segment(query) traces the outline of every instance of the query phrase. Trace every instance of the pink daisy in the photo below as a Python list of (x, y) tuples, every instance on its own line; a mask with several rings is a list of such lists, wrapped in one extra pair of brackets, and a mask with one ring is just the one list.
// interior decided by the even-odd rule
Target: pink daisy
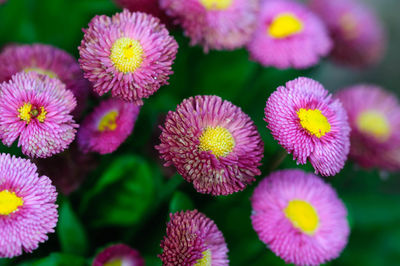
[(232, 50), (244, 46), (249, 40), (254, 29), (255, 25), (259, 0), (164, 0), (160, 0), (160, 4), (161, 8), (165, 9), (167, 14), (174, 18), (176, 23), (179, 23), (183, 28), (185, 33), (191, 40), (191, 45), (201, 44), (206, 52), (210, 49), (223, 50)]
[(311, 0), (310, 6), (321, 18), (326, 24), (330, 32), (334, 42), (334, 48), (332, 52), (332, 56), (336, 61), (358, 67), (366, 66), (377, 63), (382, 57), (385, 49), (385, 36), (382, 24), (376, 16), (373, 11), (360, 1), (354, 0)]
[(133, 12), (137, 11), (147, 13), (159, 18), (162, 22), (167, 23), (169, 22), (169, 19), (164, 12), (160, 8), (158, 0), (115, 0), (116, 3), (120, 6), (124, 8), (126, 8), (130, 11)]
[(48, 76), (52, 78), (57, 78), (65, 84), (67, 89), (72, 91), (77, 101), (77, 107), (74, 111), (74, 114), (78, 114), (84, 109), (89, 90), (88, 89), (89, 83), (83, 78), (83, 74), (77, 61), (70, 55), (66, 52), (50, 45), (38, 44), (31, 45), (10, 45), (5, 48), (0, 55), (0, 82), (9, 81), (13, 75), (21, 71), (28, 72), (34, 72)]
[(396, 159), (395, 154), (399, 154), (400, 148), (400, 106), (396, 96), (377, 86), (369, 85), (358, 85), (341, 90), (335, 95), (342, 103), (348, 114), (349, 119), (349, 123), (352, 129), (350, 137), (351, 144), (350, 153), (350, 157), (363, 167), (381, 167), (390, 170), (400, 169), (400, 159)]
[(147, 14), (138, 12), (131, 13), (127, 9), (122, 12), (116, 14), (110, 18), (104, 15), (94, 17), (89, 24), (89, 28), (84, 30), (84, 37), (79, 48), (80, 56), (79, 61), (87, 79), (93, 83), (94, 90), (100, 95), (111, 91), (113, 97), (117, 97), (127, 101), (134, 102), (139, 105), (143, 104), (142, 98), (147, 98), (154, 93), (163, 85), (168, 84), (169, 75), (173, 73), (171, 69), (179, 46), (162, 23), (161, 25), (159, 19)]
[(137, 250), (133, 249), (126, 245), (122, 244), (115, 244), (104, 249), (96, 256), (93, 262), (92, 266), (102, 266), (107, 265), (111, 266), (115, 265), (115, 266), (119, 265), (124, 266), (145, 266), (144, 261)]
[(347, 212), (344, 205), (330, 185), (325, 183), (315, 175), (298, 170), (285, 170), (272, 173), (269, 177), (262, 180), (255, 190), (251, 199), (253, 211), (251, 217), (253, 227), (259, 237), (273, 252), (287, 263), (292, 263), (296, 265), (319, 265), (338, 257), (346, 245), (350, 229), (347, 220)]
[(155, 147), (161, 153), (161, 158), (166, 161), (165, 166), (174, 165), (178, 171), (188, 182), (192, 182), (196, 190), (201, 193), (209, 193), (213, 195), (227, 195), (244, 189), (247, 185), (255, 180), (254, 176), (261, 174), (258, 167), (263, 156), (263, 144), (257, 129), (251, 119), (238, 107), (227, 101), (223, 101), (219, 96), (198, 96), (184, 100), (177, 108), (175, 112), (170, 111), (167, 116), (165, 124), (160, 137), (161, 144)]
[(85, 152), (93, 151), (102, 154), (110, 153), (116, 150), (126, 139), (131, 133), (134, 127), (135, 122), (138, 116), (140, 108), (133, 103), (125, 102), (118, 99), (109, 99), (102, 102), (91, 114), (86, 117), (82, 123), (77, 136), (79, 147)]
[(170, 220), (167, 224), (166, 236), (161, 242), (162, 253), (159, 256), (164, 266), (183, 265), (194, 265), (199, 266), (203, 265), (224, 266), (230, 264), (227, 255), (228, 249), (223, 235), (212, 220), (196, 210), (193, 211), (179, 212), (170, 215)]
[(330, 52), (332, 45), (329, 35), (322, 21), (302, 4), (293, 1), (275, 0), (263, 2), (258, 19), (257, 28), (252, 39), (247, 45), (251, 58), (264, 66), (273, 66), (281, 69), (288, 68), (305, 68), (310, 67), (318, 63), (321, 57), (325, 56)]
[(9, 146), (18, 138), (18, 147), (21, 147), (24, 154), (33, 157), (39, 157), (44, 158), (60, 152), (67, 148), (74, 139), (77, 127), (71, 114), (76, 105), (76, 100), (71, 91), (66, 89), (64, 84), (57, 79), (52, 78), (34, 73), (28, 73), (20, 72), (12, 77), (8, 83), (4, 82), (0, 84), (0, 114), (0, 134), (3, 144)]
[(26, 252), (31, 252), (37, 248), (39, 243), (45, 242), (48, 238), (46, 234), (53, 233), (58, 219), (57, 206), (55, 203), (57, 195), (55, 187), (51, 184), (51, 180), (46, 176), (39, 176), (35, 165), (28, 160), (14, 157), (7, 154), (0, 154), (0, 170), (1, 174), (0, 187), (0, 258), (11, 258), (22, 254), (23, 250)]
[(293, 158), (300, 164), (305, 164), (308, 158), (314, 168), (316, 173), (326, 176), (337, 174), (344, 166), (349, 150), (350, 143), (349, 138), (350, 128), (347, 119), (346, 113), (339, 100), (332, 98), (320, 83), (311, 79), (300, 77), (300, 78), (287, 82), (286, 87), (280, 86), (268, 99), (265, 110), (265, 120), (273, 136), (288, 152), (293, 154)]

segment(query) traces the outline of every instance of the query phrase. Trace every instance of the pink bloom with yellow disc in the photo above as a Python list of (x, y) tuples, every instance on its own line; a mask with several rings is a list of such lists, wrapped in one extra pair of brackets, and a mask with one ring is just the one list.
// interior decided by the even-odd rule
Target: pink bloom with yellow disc
[(106, 154), (115, 151), (127, 138), (131, 133), (134, 127), (140, 109), (137, 105), (117, 99), (109, 99), (100, 103), (100, 105), (90, 114), (85, 118), (78, 132), (78, 143), (81, 149), (85, 152), (97, 152), (101, 154)]
[(159, 256), (164, 266), (184, 265), (203, 266), (213, 265), (214, 266), (226, 266), (230, 264), (227, 255), (228, 249), (223, 235), (212, 220), (196, 210), (183, 212), (183, 211), (170, 214), (170, 220), (167, 225), (166, 235), (161, 243), (162, 252)]
[(351, 142), (350, 157), (362, 166), (367, 168), (374, 167), (378, 167), (389, 170), (399, 170), (400, 168), (400, 139), (400, 105), (395, 95), (391, 94), (380, 87), (372, 85), (356, 85), (339, 91), (336, 96), (342, 103), (348, 114), (350, 125), (352, 129), (350, 137)]
[(217, 96), (198, 96), (186, 99), (178, 106), (174, 112), (170, 111), (167, 116), (160, 138), (161, 144), (155, 147), (161, 153), (161, 158), (166, 161), (165, 166), (174, 165), (185, 180), (192, 183), (197, 191), (201, 193), (208, 193), (214, 195), (227, 195), (244, 189), (246, 185), (254, 181), (256, 176), (261, 173), (258, 167), (263, 156), (263, 144), (257, 129), (251, 119), (238, 107), (229, 102), (223, 100)]
[(283, 170), (271, 174), (259, 183), (251, 199), (253, 212), (251, 218), (253, 227), (259, 237), (273, 252), (287, 263), (298, 265), (320, 265), (338, 257), (347, 244), (350, 229), (347, 220), (347, 210), (332, 187), (313, 174), (304, 172), (300, 170)]
[(79, 62), (85, 73), (84, 76), (93, 83), (93, 88), (100, 96), (110, 91), (113, 96), (142, 106), (144, 99), (155, 93), (162, 85), (168, 84), (167, 80), (172, 73), (172, 66), (179, 45), (169, 33), (165, 26), (161, 24), (159, 19), (147, 14), (138, 12), (131, 13), (127, 9), (110, 17), (104, 15), (95, 17), (90, 21), (88, 29), (84, 29), (84, 37), (79, 48), (80, 56)]
[(268, 1), (263, 1), (258, 18), (257, 27), (253, 36), (247, 47), (250, 53), (251, 58), (264, 66), (271, 66), (282, 69), (287, 68), (308, 68), (318, 63), (322, 57), (328, 55), (332, 47), (332, 43), (327, 30), (323, 22), (306, 7), (299, 3), (291, 1), (281, 0), (272, 0)]
[(102, 250), (95, 258), (93, 262), (92, 266), (144, 266), (144, 260), (140, 255), (138, 251), (124, 244), (114, 244)]
[(76, 130), (78, 126), (73, 119), (71, 113), (76, 106), (76, 101), (72, 92), (66, 89), (65, 85), (57, 79), (35, 73), (28, 73), (20, 72), (12, 77), (9, 82), (4, 82), (0, 84), (0, 133), (2, 141), (4, 145), (11, 146), (18, 138), (18, 146), (21, 147), (23, 153), (31, 157), (38, 157), (42, 158), (49, 157), (66, 149), (75, 138)]
[(267, 101), (265, 112), (265, 120), (273, 136), (288, 152), (293, 154), (293, 158), (300, 164), (304, 164), (309, 160), (313, 166), (316, 172), (324, 176), (329, 176), (337, 174), (343, 167), (347, 159), (350, 143), (349, 139), (350, 129), (347, 118), (347, 114), (340, 101), (331, 97), (327, 90), (318, 82), (308, 78), (300, 78), (287, 82), (285, 87), (281, 86), (271, 95)]
[(184, 31), (185, 35), (189, 37), (192, 45), (201, 44), (206, 52), (210, 49), (223, 50), (233, 50), (244, 46), (249, 40), (254, 30), (257, 14), (259, 0), (164, 0), (160, 0), (160, 6), (165, 10), (167, 14), (174, 18), (176, 23), (180, 24)]
[(378, 63), (384, 54), (386, 43), (386, 36), (381, 22), (371, 9), (363, 1), (353, 0), (310, 0), (310, 6), (314, 12), (320, 16), (327, 26), (334, 42), (334, 48), (332, 52), (332, 56), (336, 61), (353, 66), (360, 67), (367, 66)]
[(47, 233), (53, 233), (58, 219), (57, 205), (55, 203), (57, 195), (55, 187), (51, 184), (51, 180), (46, 176), (39, 176), (35, 165), (28, 160), (14, 157), (4, 153), (0, 155), (0, 170), (1, 174), (0, 189), (0, 258), (10, 258), (21, 255), (23, 251), (30, 252), (38, 248), (39, 243), (45, 242), (48, 238)]
[(0, 82), (9, 81), (13, 75), (19, 72), (33, 72), (51, 77), (52, 78), (57, 78), (65, 85), (68, 90), (72, 91), (77, 101), (77, 107), (73, 113), (77, 115), (84, 109), (89, 90), (89, 83), (84, 79), (83, 74), (76, 59), (66, 52), (60, 49), (50, 45), (40, 44), (34, 44), (32, 45), (10, 45), (5, 48), (0, 55)]

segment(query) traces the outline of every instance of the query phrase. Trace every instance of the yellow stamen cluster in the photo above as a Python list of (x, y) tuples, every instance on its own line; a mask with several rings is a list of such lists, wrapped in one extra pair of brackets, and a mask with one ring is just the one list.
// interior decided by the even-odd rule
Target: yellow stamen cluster
[(316, 109), (314, 110), (310, 109), (308, 110), (301, 108), (297, 113), (300, 120), (300, 122), (301, 126), (305, 129), (311, 134), (319, 138), (320, 138), (331, 131), (331, 126), (326, 117), (322, 114), (320, 110)]
[(317, 213), (314, 207), (309, 203), (302, 200), (298, 200), (294, 199), (296, 200), (291, 200), (287, 206), (284, 210), (285, 216), (290, 220), (294, 227), (299, 229), (306, 234), (313, 235), (318, 228), (319, 224), (319, 218)]
[(345, 37), (349, 40), (351, 40), (357, 38), (359, 33), (358, 32), (358, 23), (355, 17), (350, 13), (346, 13), (340, 17), (339, 20), (339, 24), (342, 30), (344, 37)]
[(123, 264), (122, 259), (114, 259), (108, 262), (104, 263), (104, 266), (122, 266)]
[(33, 107), (31, 103), (23, 103), (25, 104), (18, 109), (19, 114), (18, 117), (22, 120), (26, 122), (26, 124), (29, 124), (30, 123), (32, 118), (36, 118), (39, 122), (43, 123), (45, 120), (47, 112), (44, 107), (40, 107), (40, 111), (37, 110), (39, 109), (33, 108)]
[(0, 215), (8, 215), (18, 210), (19, 207), (23, 205), (24, 202), (22, 198), (18, 197), (14, 192), (11, 192), (7, 190), (3, 190), (1, 191), (0, 192)]
[(208, 10), (224, 10), (229, 8), (232, 4), (233, 0), (200, 0), (200, 3)]
[(274, 19), (267, 29), (269, 35), (275, 38), (280, 39), (288, 37), (298, 33), (302, 31), (304, 28), (303, 22), (297, 17), (293, 14), (289, 13), (283, 13), (274, 18)]
[(203, 256), (198, 262), (193, 265), (195, 266), (211, 266), (212, 264), (211, 253), (210, 249), (208, 249), (202, 253), (203, 255)]
[(117, 125), (116, 120), (118, 116), (118, 112), (114, 110), (113, 110), (104, 115), (101, 119), (98, 125), (98, 129), (100, 132), (109, 131), (114, 131), (117, 127)]
[(217, 158), (226, 156), (232, 151), (235, 145), (235, 141), (231, 133), (226, 129), (220, 126), (215, 127), (208, 127), (204, 130), (199, 139), (200, 144), (199, 146), (199, 150), (204, 151), (211, 151)]
[(384, 115), (380, 112), (372, 110), (366, 110), (368, 111), (361, 112), (356, 121), (358, 129), (362, 132), (366, 134), (370, 135), (374, 137), (379, 141), (383, 142), (387, 140), (390, 136), (390, 126), (388, 121)]
[(51, 78), (55, 78), (59, 77), (53, 72), (49, 70), (44, 69), (36, 67), (28, 67), (30, 68), (26, 68), (25, 67), (24, 72), (28, 73), (30, 72), (34, 72), (44, 75), (46, 75)]
[(128, 73), (134, 72), (138, 68), (140, 67), (143, 61), (144, 52), (142, 47), (140, 43), (136, 40), (127, 37), (123, 37), (116, 40), (113, 45), (111, 49), (110, 59), (113, 63), (115, 67), (119, 72)]

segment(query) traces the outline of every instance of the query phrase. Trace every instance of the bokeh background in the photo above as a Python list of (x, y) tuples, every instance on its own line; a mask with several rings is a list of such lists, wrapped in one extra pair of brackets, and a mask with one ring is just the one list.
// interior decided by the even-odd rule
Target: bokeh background
[[(171, 30), (180, 46), (169, 86), (165, 86), (145, 102), (132, 135), (117, 151), (110, 155), (93, 157), (91, 161), (94, 165), (77, 190), (68, 196), (60, 195), (58, 199), (60, 219), (55, 233), (32, 254), (27, 254), (12, 260), (0, 259), (0, 265), (88, 265), (99, 250), (110, 243), (125, 243), (139, 250), (145, 258), (147, 265), (162, 265), (156, 256), (161, 251), (159, 245), (164, 234), (169, 212), (196, 208), (214, 220), (228, 242), (230, 265), (284, 265), (283, 261), (267, 250), (251, 227), (250, 218), (251, 210), (249, 198), (261, 177), (244, 191), (229, 196), (215, 197), (199, 194), (171, 169), (163, 168), (153, 145), (158, 144), (158, 125), (163, 122), (166, 112), (174, 109), (184, 98), (200, 94), (214, 94), (231, 101), (242, 108), (254, 120), (265, 143), (265, 154), (262, 167), (263, 177), (276, 168), (299, 168), (290, 156), (282, 157), (282, 150), (269, 133), (263, 120), (263, 110), (269, 94), (278, 86), (299, 76), (308, 76), (320, 81), (332, 92), (342, 87), (359, 83), (372, 83), (380, 85), (400, 96), (400, 82), (398, 65), (400, 61), (400, 0), (364, 0), (372, 6), (384, 21), (388, 38), (388, 49), (384, 59), (380, 64), (370, 69), (354, 70), (323, 60), (318, 66), (304, 71), (264, 68), (249, 60), (245, 49), (232, 52), (211, 52), (205, 55), (200, 47), (189, 47), (188, 40), (178, 28)], [(348, 208), (351, 233), (348, 246), (340, 257), (328, 265), (400, 265), (400, 178), (399, 174), (363, 169), (349, 161), (339, 175), (327, 179), (336, 189)], [(6, 4), (0, 6), (0, 47), (13, 43), (43, 43), (55, 45), (78, 57), (78, 47), (83, 35), (82, 30), (96, 13), (111, 15), (120, 10), (111, 0), (9, 0)], [(22, 156), (16, 147), (8, 148), (1, 146), (1, 151)], [(94, 98), (88, 102), (86, 112), (90, 112), (98, 99)], [(61, 178), (64, 170), (60, 168), (50, 177), (54, 179)], [(310, 165), (300, 166), (308, 171), (313, 171)]]

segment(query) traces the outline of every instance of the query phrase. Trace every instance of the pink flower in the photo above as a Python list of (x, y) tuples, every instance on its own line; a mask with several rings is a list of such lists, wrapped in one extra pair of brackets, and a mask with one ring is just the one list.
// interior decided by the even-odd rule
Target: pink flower
[(225, 266), (229, 264), (227, 256), (228, 249), (223, 236), (213, 221), (196, 210), (193, 211), (179, 212), (170, 215), (170, 220), (167, 224), (167, 231), (165, 236), (161, 243), (162, 252), (159, 256), (164, 266), (185, 265), (202, 265)]
[(168, 24), (169, 23), (169, 19), (166, 15), (161, 9), (159, 5), (158, 0), (115, 0), (116, 3), (120, 6), (127, 9), (132, 12), (138, 11), (153, 15), (154, 16), (160, 18), (160, 20), (164, 23)]
[(349, 138), (350, 128), (347, 119), (346, 113), (339, 100), (332, 99), (332, 98), (320, 83), (308, 78), (300, 78), (286, 83), (286, 87), (281, 86), (268, 98), (265, 110), (265, 120), (273, 136), (288, 152), (293, 154), (293, 158), (300, 164), (305, 164), (308, 158), (314, 168), (316, 173), (326, 176), (337, 174), (344, 166), (349, 150), (350, 143)]
[(110, 153), (116, 150), (126, 139), (131, 133), (138, 115), (140, 108), (133, 103), (125, 102), (118, 99), (110, 99), (104, 101), (89, 115), (85, 118), (78, 132), (78, 143), (81, 149), (85, 152), (93, 151), (102, 154)]
[(357, 85), (342, 90), (335, 95), (342, 103), (348, 114), (349, 119), (349, 123), (352, 129), (350, 137), (351, 144), (350, 153), (350, 157), (362, 166), (367, 168), (374, 167), (378, 167), (389, 170), (399, 170), (400, 168), (400, 139), (400, 106), (396, 96), (386, 91), (380, 87), (371, 85)]
[(272, 0), (263, 2), (258, 19), (257, 28), (252, 39), (247, 45), (251, 58), (265, 66), (273, 66), (281, 69), (288, 68), (308, 68), (318, 63), (321, 57), (325, 56), (330, 52), (332, 45), (328, 32), (321, 20), (303, 5), (293, 1)]
[(306, 173), (300, 170), (285, 170), (273, 173), (268, 177), (261, 181), (255, 190), (251, 200), (253, 211), (251, 218), (253, 227), (259, 237), (273, 252), (287, 263), (292, 263), (296, 265), (319, 265), (338, 257), (346, 245), (350, 229), (346, 217), (348, 212), (332, 187), (313, 174)]
[(137, 250), (133, 249), (126, 245), (122, 244), (115, 244), (102, 250), (96, 257), (93, 262), (92, 266), (116, 265), (133, 266), (145, 266), (144, 261)]
[(57, 195), (55, 187), (51, 184), (51, 180), (46, 176), (39, 176), (35, 165), (28, 160), (14, 157), (7, 154), (0, 154), (0, 170), (1, 174), (0, 187), (0, 258), (10, 258), (21, 255), (23, 251), (31, 252), (37, 248), (39, 243), (45, 242), (48, 238), (46, 234), (53, 233), (58, 219), (57, 206), (55, 203)]
[(43, 158), (51, 156), (62, 151), (68, 147), (75, 137), (76, 129), (78, 126), (74, 121), (71, 114), (76, 105), (76, 100), (71, 91), (66, 89), (64, 84), (57, 79), (52, 78), (34, 73), (28, 73), (20, 72), (12, 77), (8, 83), (4, 82), (0, 84), (0, 114), (0, 134), (3, 144), (9, 146), (18, 138), (18, 147), (21, 147), (23, 153), (31, 157), (39, 157)]
[(38, 44), (34, 44), (32, 45), (10, 45), (5, 48), (0, 55), (0, 82), (9, 81), (13, 75), (21, 71), (28, 72), (35, 72), (39, 74), (46, 75), (52, 78), (57, 78), (66, 85), (66, 89), (72, 91), (77, 101), (77, 107), (73, 113), (77, 115), (84, 109), (89, 90), (88, 89), (89, 83), (83, 78), (83, 74), (77, 61), (70, 55), (66, 52), (50, 45)]
[(385, 35), (382, 24), (376, 16), (373, 11), (360, 1), (356, 0), (311, 0), (310, 6), (321, 18), (326, 24), (330, 32), (334, 42), (334, 48), (332, 52), (332, 57), (338, 62), (358, 67), (371, 65), (379, 62), (383, 55), (386, 46)]
[(153, 16), (137, 12), (132, 13), (125, 9), (123, 12), (115, 14), (112, 18), (103, 15), (94, 17), (89, 24), (89, 28), (84, 30), (84, 37), (79, 48), (80, 56), (79, 61), (87, 79), (93, 83), (94, 90), (100, 95), (111, 91), (112, 96), (141, 105), (143, 104), (142, 98), (147, 98), (154, 93), (163, 85), (168, 84), (169, 75), (173, 73), (171, 68), (179, 46), (162, 23)]
[(160, 137), (161, 144), (155, 147), (161, 153), (161, 158), (166, 161), (165, 166), (174, 165), (186, 181), (192, 182), (196, 190), (201, 193), (209, 193), (213, 195), (227, 195), (244, 189), (247, 185), (255, 180), (254, 176), (261, 175), (258, 167), (263, 156), (263, 144), (260, 136), (255, 126), (249, 117), (238, 107), (227, 101), (223, 101), (219, 96), (198, 96), (184, 100), (178, 107), (175, 112), (170, 111), (167, 116), (165, 124)]
[(201, 44), (206, 52), (210, 49), (223, 50), (232, 50), (244, 46), (249, 40), (254, 29), (255, 25), (259, 0), (186, 0), (160, 0), (160, 4), (161, 8), (165, 9), (166, 13), (176, 20), (175, 22), (180, 24), (184, 30), (185, 35), (189, 37), (192, 45)]

